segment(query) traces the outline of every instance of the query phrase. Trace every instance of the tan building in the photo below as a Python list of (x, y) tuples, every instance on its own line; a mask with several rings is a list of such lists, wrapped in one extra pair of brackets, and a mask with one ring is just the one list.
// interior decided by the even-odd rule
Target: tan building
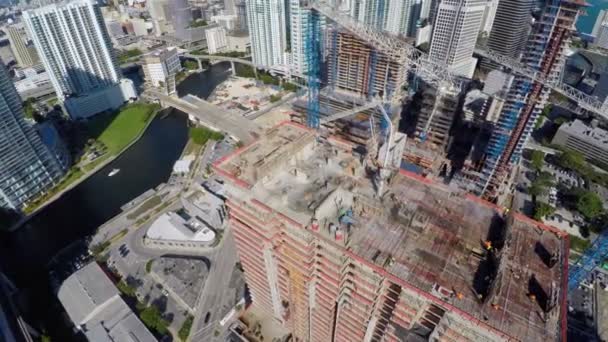
[(22, 26), (12, 25), (6, 28), (6, 33), (7, 33), (11, 49), (18, 65), (23, 68), (32, 66), (40, 62), (37, 51), (32, 43), (28, 41), (25, 30)]
[(294, 341), (358, 341), (566, 341), (566, 295), (568, 252), (568, 239), (566, 234), (516, 213), (509, 213), (478, 198), (402, 171), (383, 169), (391, 183), (378, 194), (378, 180), (373, 161), (348, 142), (332, 137), (319, 137), (316, 131), (288, 121), (273, 128), (258, 140), (216, 163), (213, 168), (224, 178), (230, 227), (233, 231), (240, 259), (253, 300), (253, 308), (273, 318), (293, 334)]
[(172, 47), (170, 48), (162, 49), (151, 52), (145, 55), (143, 59), (144, 61), (143, 68), (145, 80), (148, 83), (152, 86), (158, 88), (163, 88), (169, 95), (176, 92), (175, 76), (181, 69), (177, 48)]

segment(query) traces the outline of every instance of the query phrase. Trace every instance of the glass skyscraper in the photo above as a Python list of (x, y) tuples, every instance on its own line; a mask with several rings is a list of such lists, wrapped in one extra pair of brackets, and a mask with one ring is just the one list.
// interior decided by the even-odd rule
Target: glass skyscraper
[(0, 66), (0, 208), (20, 210), (24, 204), (38, 196), (58, 181), (62, 175), (64, 171), (55, 157), (42, 142), (35, 129), (28, 124), (24, 118), (21, 100), (2, 63)]

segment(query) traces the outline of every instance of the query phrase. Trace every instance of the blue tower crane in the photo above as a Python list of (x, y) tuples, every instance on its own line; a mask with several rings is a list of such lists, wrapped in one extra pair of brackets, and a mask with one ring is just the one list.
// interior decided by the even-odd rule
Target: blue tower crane
[(308, 16), (308, 25), (307, 36), (305, 40), (305, 49), (307, 64), (308, 97), (307, 108), (307, 123), (308, 127), (315, 128), (319, 128), (319, 94), (321, 82), (321, 37), (319, 12), (310, 9)]
[(602, 233), (596, 238), (592, 244), (583, 254), (571, 268), (569, 273), (568, 284), (568, 290), (571, 291), (577, 287), (583, 280), (587, 279), (593, 270), (602, 263), (602, 262), (608, 255), (608, 229), (604, 229)]

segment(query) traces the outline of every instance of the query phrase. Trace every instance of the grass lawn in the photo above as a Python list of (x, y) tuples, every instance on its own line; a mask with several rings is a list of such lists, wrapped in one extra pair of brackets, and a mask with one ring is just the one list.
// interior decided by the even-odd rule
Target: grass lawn
[(182, 157), (185, 156), (193, 154), (194, 155), (200, 153), (204, 145), (200, 145), (196, 143), (191, 139), (189, 139), (182, 153)]
[(119, 113), (101, 114), (97, 115), (87, 123), (87, 132), (89, 136), (103, 143), (107, 148), (107, 152), (92, 162), (82, 166), (82, 168), (77, 165), (71, 168), (63, 179), (54, 187), (48, 190), (47, 193), (30, 202), (22, 211), (27, 214), (31, 213), (41, 205), (45, 203), (53, 196), (84, 176), (110, 157), (118, 154), (135, 139), (141, 134), (147, 125), (154, 117), (159, 108), (156, 104), (135, 103), (126, 106)]
[(154, 104), (148, 104), (137, 103), (128, 105), (115, 115), (108, 115), (96, 117), (89, 122), (89, 134), (105, 145), (108, 149), (109, 155), (116, 155), (136, 138), (153, 118), (158, 106)]

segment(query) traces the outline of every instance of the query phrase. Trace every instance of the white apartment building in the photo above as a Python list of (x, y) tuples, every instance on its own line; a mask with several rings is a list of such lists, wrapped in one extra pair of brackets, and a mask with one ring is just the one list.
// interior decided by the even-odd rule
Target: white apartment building
[(287, 28), (286, 3), (281, 0), (250, 0), (246, 2), (248, 26), (251, 38), (252, 59), (255, 64), (270, 67), (278, 67), (286, 65), (288, 60)]
[(236, 29), (237, 27), (237, 16), (235, 15), (220, 15), (216, 16), (211, 16), (211, 21), (216, 23), (225, 28), (226, 30), (231, 31)]
[(608, 49), (608, 10), (600, 10), (600, 11), (593, 28), (592, 35), (594, 38), (594, 44), (599, 47), (606, 49)]
[[(375, 28), (381, 30), (385, 29), (387, 19), (390, 5), (390, 2), (385, 0), (351, 0), (349, 5), (350, 15), (355, 19), (364, 24)], [(407, 5), (403, 6), (407, 8)]]
[(487, 0), (444, 0), (439, 4), (437, 15), (433, 29), (430, 51), (430, 58), (438, 62), (446, 65), (456, 74), (471, 78), (473, 74), (477, 60), (472, 57), (486, 8)]
[(91, 0), (77, 0), (68, 3), (54, 4), (24, 12), (23, 19), (27, 30), (35, 45), (44, 66), (48, 73), (59, 100), (65, 103), (69, 113), (73, 118), (87, 117), (103, 111), (116, 108), (137, 95), (132, 82), (127, 79), (123, 79), (115, 58), (109, 36), (99, 6)]
[(177, 48), (172, 47), (170, 48), (164, 49), (152, 52), (144, 56), (144, 61), (143, 68), (145, 80), (155, 87), (160, 88), (165, 88), (168, 94), (175, 93), (176, 89), (175, 79), (175, 75), (181, 70), (181, 66), (178, 54)]
[(225, 27), (213, 27), (215, 28), (207, 29), (205, 33), (207, 44), (209, 54), (215, 54), (219, 52), (223, 52), (227, 50), (228, 46), (228, 41)]
[(299, 0), (289, 0), (290, 26), (290, 42), (291, 48), (290, 63), (292, 72), (302, 77), (308, 69), (308, 62), (306, 56), (306, 38), (308, 33), (310, 18), (310, 9), (306, 9), (300, 2)]
[(417, 22), (420, 18), (423, 4), (423, 0), (389, 0), (389, 8), (386, 21), (385, 30), (394, 34), (410, 37), (415, 37), (416, 33), (416, 26)]

